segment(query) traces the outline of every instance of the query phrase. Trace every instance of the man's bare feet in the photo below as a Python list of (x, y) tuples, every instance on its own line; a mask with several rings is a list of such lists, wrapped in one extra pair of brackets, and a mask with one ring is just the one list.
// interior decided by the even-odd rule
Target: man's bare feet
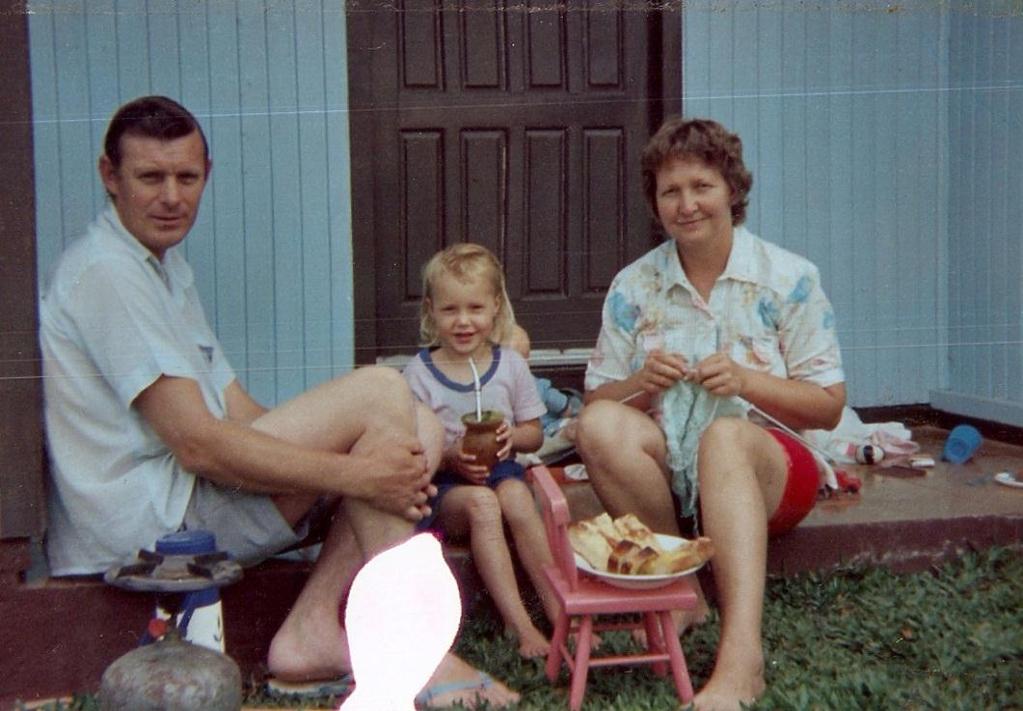
[(763, 672), (763, 657), (759, 649), (753, 649), (729, 659), (720, 654), (711, 677), (707, 683), (696, 695), (693, 701), (693, 708), (697, 711), (739, 711), (743, 704), (751, 704), (762, 695), (766, 687)]
[(344, 630), (336, 622), (332, 625), (320, 625), (316, 630), (301, 630), (287, 623), (277, 633), (271, 643), (267, 660), (270, 673), (276, 678), (285, 681), (298, 682), (324, 680), (339, 677), (351, 671), (347, 640)]
[(459, 702), (469, 708), (474, 708), (486, 701), (491, 708), (503, 708), (519, 701), (520, 696), (499, 681), (476, 669), (452, 653), (448, 653), (438, 667), (427, 686), (417, 698), (417, 703), (427, 708), (445, 708)]
[(546, 656), (550, 648), (550, 641), (534, 626), (531, 624), (524, 629), (519, 630), (513, 627), (507, 627), (505, 631), (506, 635), (517, 640), (519, 644), (518, 649), (519, 655), (526, 659), (529, 659)]

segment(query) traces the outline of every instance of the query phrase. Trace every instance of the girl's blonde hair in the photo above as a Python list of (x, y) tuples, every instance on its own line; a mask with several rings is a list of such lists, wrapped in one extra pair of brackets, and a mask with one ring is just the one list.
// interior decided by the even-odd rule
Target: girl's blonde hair
[(487, 283), (498, 299), (498, 310), (490, 340), (496, 343), (502, 343), (511, 336), (515, 321), (514, 312), (506, 288), (504, 272), (498, 259), (485, 247), (472, 243), (457, 243), (435, 254), (423, 267), (423, 295), (420, 311), (420, 336), (423, 346), (437, 345), (438, 337), (436, 326), (430, 314), (429, 303), (433, 298), (433, 286), (442, 278), (453, 278), (463, 282), (480, 279)]

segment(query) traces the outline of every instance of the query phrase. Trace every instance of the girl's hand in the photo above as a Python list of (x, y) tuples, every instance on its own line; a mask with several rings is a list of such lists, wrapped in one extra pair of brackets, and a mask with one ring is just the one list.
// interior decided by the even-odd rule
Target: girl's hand
[(496, 430), (496, 440), (501, 446), (497, 454), (498, 461), (503, 461), (511, 456), (513, 447), (513, 442), (512, 438), (513, 432), (512, 428), (508, 423), (506, 419)]
[(736, 363), (727, 354), (719, 352), (705, 358), (689, 371), (688, 379), (700, 385), (712, 394), (721, 397), (730, 397), (740, 395), (743, 391), (745, 384), (746, 369)]
[(658, 349), (654, 349), (649, 352), (642, 369), (638, 372), (639, 384), (643, 391), (651, 395), (657, 395), (670, 388), (677, 382), (686, 378), (690, 375), (691, 371), (685, 358), (677, 354), (666, 353)]
[(483, 485), (489, 475), (489, 471), (487, 467), (475, 463), (475, 455), (462, 451), (462, 440), (459, 440), (456, 444), (454, 455), (451, 459), (452, 466), (456, 473), (468, 482), (472, 484)]

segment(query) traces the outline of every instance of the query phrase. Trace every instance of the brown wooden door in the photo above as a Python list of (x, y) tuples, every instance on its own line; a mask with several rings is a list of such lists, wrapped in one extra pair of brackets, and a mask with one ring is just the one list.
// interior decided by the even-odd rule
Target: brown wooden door
[[(0, 133), (0, 153), (9, 172), (5, 179), (5, 199), (0, 202), (0, 301), (4, 306), (4, 316), (0, 330), (0, 589), (18, 582), (20, 573), (29, 567), (29, 538), (41, 536), (45, 523), (42, 386), (38, 336), (34, 182), (28, 22), (23, 6), (16, 2), (17, 10), (0, 22), (0, 83), (4, 88), (5, 101), (0, 111), (0, 121), (5, 128)], [(0, 656), (8, 652), (0, 646)]]
[(642, 2), (516, 2), (472, 0), (403, 0), (348, 5), (358, 363), (371, 362), (379, 355), (413, 351), (417, 344), (421, 265), (439, 248), (460, 241), (478, 242), (492, 249), (504, 263), (518, 320), (529, 330), (536, 348), (590, 346), (596, 338), (603, 295), (616, 271), (652, 246), (651, 226), (640, 186), (637, 154), (666, 111), (679, 110), (680, 21), (677, 12)]

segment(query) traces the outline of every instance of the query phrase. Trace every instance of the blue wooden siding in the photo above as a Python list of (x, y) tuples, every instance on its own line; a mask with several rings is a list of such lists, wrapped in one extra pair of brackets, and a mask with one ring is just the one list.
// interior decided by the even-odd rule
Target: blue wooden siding
[[(684, 97), (686, 114), (714, 117), (740, 133), (755, 180), (748, 223), (754, 231), (812, 259), (819, 266), (837, 314), (853, 405), (925, 403), (935, 398), (968, 410), (968, 398), (1007, 405), (1010, 420), (1023, 404), (1021, 213), (1023, 202), (1023, 26), (1019, 2), (891, 3), (879, 0), (821, 3), (797, 1), (755, 2), (686, 2), (684, 17)], [(248, 384), (263, 401), (274, 402), (350, 365), (353, 344), (344, 4), (330, 0), (281, 3), (264, 0), (56, 1), (32, 3), (31, 29), (41, 272), (104, 202), (94, 169), (103, 128), (113, 106), (140, 93), (167, 92), (196, 110), (210, 135), (216, 169), (189, 251), (212, 320)]]
[(943, 392), (934, 394), (941, 402), (970, 414), (1023, 424), (1023, 352), (1020, 335), (1023, 328), (1023, 174), (1023, 19), (1019, 2), (957, 3), (959, 11), (950, 13), (949, 104), (949, 336), (949, 376)]
[(813, 260), (818, 266), (837, 315), (852, 404), (865, 405), (924, 402), (944, 376), (946, 233), (945, 183), (947, 30), (945, 17), (937, 11), (888, 11), (888, 3), (810, 3), (794, 2), (688, 5), (684, 18), (684, 60), (685, 113), (714, 117), (740, 134), (754, 183), (748, 222), (753, 231)]
[(38, 204), (39, 269), (42, 280), (64, 245), (81, 232), (106, 199), (95, 168), (106, 124), (116, 106), (141, 94), (165, 94), (182, 102), (197, 115), (209, 139), (214, 168), (197, 224), (185, 245), (210, 319), (240, 376), (259, 400), (274, 404), (353, 366), (353, 329), (344, 4), (330, 0), (298, 0), (286, 3), (251, 0), (43, 0), (30, 2), (30, 35)]

